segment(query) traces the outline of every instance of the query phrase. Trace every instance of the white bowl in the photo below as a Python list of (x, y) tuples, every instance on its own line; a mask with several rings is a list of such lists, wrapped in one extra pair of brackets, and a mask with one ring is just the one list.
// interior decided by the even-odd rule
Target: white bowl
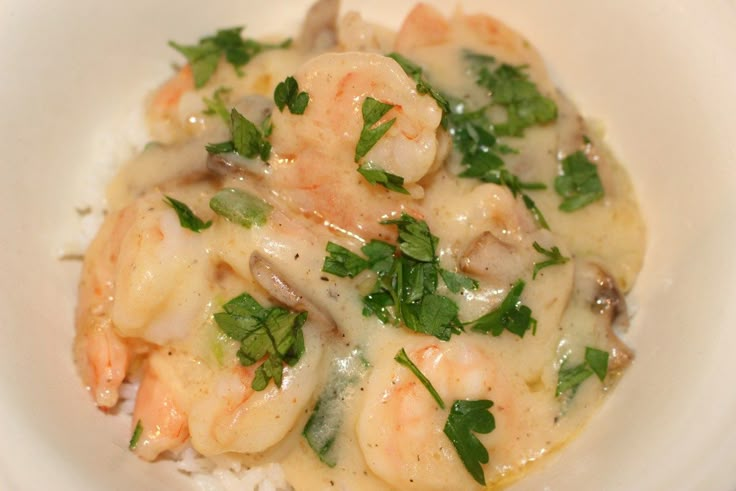
[[(648, 249), (644, 269), (631, 297), (637, 309), (627, 340), (637, 351), (637, 361), (579, 438), (512, 487), (516, 490), (736, 490), (736, 318), (730, 306), (736, 301), (736, 259), (732, 251), (736, 233), (736, 5), (733, 1), (665, 0), (564, 0), (464, 0), (467, 11), (489, 11), (524, 33), (541, 51), (558, 82), (586, 114), (604, 122), (610, 145), (631, 173), (648, 225)], [(144, 95), (168, 75), (168, 62), (176, 58), (166, 40), (191, 40), (218, 27), (247, 24), (247, 34), (295, 33), (308, 0), (274, 3), (270, 12), (263, 2), (224, 0), (207, 2), (130, 0), (125, 2), (5, 0), (0, 12), (0, 131), (2, 147), (0, 292), (0, 488), (14, 490), (185, 489), (186, 481), (166, 464), (143, 464), (127, 450), (128, 422), (98, 412), (80, 385), (70, 354), (79, 263), (57, 260), (84, 227), (74, 207), (98, 206), (110, 162), (126, 152), (126, 142), (141, 140), (132, 130)], [(383, 0), (359, 5), (367, 18), (395, 27), (410, 5), (409, 1)]]

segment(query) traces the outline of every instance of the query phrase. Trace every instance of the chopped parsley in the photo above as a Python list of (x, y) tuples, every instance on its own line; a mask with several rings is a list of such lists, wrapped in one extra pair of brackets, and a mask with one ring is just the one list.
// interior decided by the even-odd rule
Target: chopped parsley
[(201, 38), (197, 45), (182, 45), (170, 40), (169, 45), (181, 53), (187, 60), (191, 66), (193, 74), (195, 87), (200, 88), (205, 85), (214, 73), (222, 55), (235, 68), (238, 74), (242, 74), (241, 68), (250, 61), (253, 57), (266, 50), (287, 48), (291, 43), (291, 39), (279, 44), (268, 44), (249, 39), (242, 39), (241, 34), (243, 27), (235, 27), (227, 29), (218, 30), (214, 35)]
[(272, 208), (268, 203), (259, 198), (254, 196), (247, 192), (236, 188), (224, 188), (214, 195), (210, 201), (210, 208), (219, 215), (233, 222), (250, 229), (253, 225), (260, 226), (264, 225)]
[(389, 130), (396, 120), (395, 118), (375, 126), (382, 117), (394, 107), (393, 105), (381, 102), (371, 97), (366, 97), (362, 105), (363, 127), (356, 147), (354, 159), (356, 163), (367, 154), (370, 150), (385, 133)]
[(419, 94), (429, 94), (437, 103), (443, 113), (448, 113), (450, 110), (449, 101), (423, 77), (423, 70), (420, 66), (398, 53), (394, 52), (386, 55), (397, 62), (408, 76), (416, 82), (416, 89)]
[(595, 374), (601, 382), (604, 380), (608, 370), (608, 365), (609, 353), (592, 347), (586, 347), (584, 363), (570, 367), (566, 367), (566, 362), (563, 362), (558, 375), (558, 382), (556, 390), (556, 397), (568, 393), (573, 396), (581, 384), (591, 376)]
[(453, 444), (462, 462), (475, 481), (485, 486), (485, 478), (482, 465), (489, 463), (489, 453), (474, 433), (487, 434), (495, 430), (495, 419), (489, 410), (493, 406), (493, 402), (489, 400), (456, 400), (452, 407), (444, 428), (444, 432)]
[(449, 340), (451, 335), (462, 332), (462, 325), (458, 319), (459, 308), (453, 300), (437, 293), (440, 276), (450, 278), (451, 284), (448, 288), (474, 288), (477, 284), (472, 280), (457, 274), (443, 274), (436, 255), (437, 237), (432, 235), (427, 224), (404, 213), (399, 219), (381, 222), (387, 225), (396, 225), (399, 230), (398, 244), (394, 245), (381, 241), (373, 240), (361, 248), (362, 257), (334, 243), (328, 243), (327, 248), (328, 255), (325, 259), (322, 271), (342, 277), (353, 277), (367, 269), (376, 273), (377, 280), (371, 292), (363, 298), (363, 313), (367, 316), (374, 315), (383, 323), (401, 324), (414, 331), (434, 336), (442, 340)]
[(198, 233), (202, 230), (209, 228), (212, 224), (212, 221), (205, 222), (195, 215), (188, 205), (169, 196), (165, 196), (163, 201), (173, 208), (177, 215), (181, 226), (190, 230)]
[(302, 327), (307, 318), (307, 312), (293, 312), (280, 307), (263, 308), (249, 293), (244, 293), (223, 305), (224, 312), (214, 313), (214, 320), (222, 331), (231, 338), (242, 343), (236, 355), (241, 365), (250, 366), (262, 360), (261, 365), (257, 368), (251, 385), (254, 390), (261, 391), (265, 389), (271, 379), (280, 389), (283, 378), (283, 363), (292, 366), (296, 364), (305, 351)]
[(420, 381), (428, 391), (441, 409), (445, 408), (444, 402), (434, 387), (431, 383), (411, 360), (408, 356), (404, 348), (401, 348), (399, 352), (395, 355), (394, 360), (411, 371)]
[(389, 190), (403, 194), (410, 194), (403, 186), (404, 181), (403, 177), (388, 172), (372, 162), (367, 163), (362, 165), (358, 168), (358, 172), (369, 182), (372, 184), (378, 184), (388, 189)]
[(212, 99), (203, 96), (203, 101), (208, 108), (202, 112), (206, 115), (218, 115), (226, 124), (230, 124), (231, 120), (231, 116), (226, 104), (225, 98), (231, 91), (231, 89), (227, 87), (220, 87), (215, 90)]
[[(341, 277), (348, 277), (353, 278), (363, 271), (369, 268), (369, 262), (347, 249), (335, 243), (328, 242), (325, 250), (330, 254), (325, 258), (322, 271), (328, 273)], [(393, 247), (391, 247), (390, 254), (393, 254)]]
[(539, 190), (547, 188), (544, 184), (535, 182), (523, 182), (506, 168), (502, 155), (514, 152), (514, 150), (498, 142), (493, 126), (488, 118), (485, 107), (474, 111), (466, 112), (464, 105), (460, 103), (453, 106), (450, 113), (446, 114), (443, 121), (451, 136), (455, 147), (462, 156), (461, 162), (466, 168), (459, 177), (479, 179), (483, 182), (488, 182), (508, 187), (514, 196), (521, 195), (523, 202), (540, 226), (548, 229), (549, 227), (541, 211), (531, 197), (523, 191), (528, 190)]
[(542, 254), (548, 258), (547, 260), (540, 262), (535, 262), (534, 265), (533, 274), (532, 278), (535, 279), (540, 270), (550, 266), (566, 264), (570, 258), (563, 256), (557, 246), (554, 246), (550, 249), (546, 249), (535, 241), (532, 246), (538, 253)]
[(286, 106), (292, 114), (301, 115), (303, 114), (310, 100), (308, 93), (303, 91), (299, 92), (298, 82), (293, 76), (289, 76), (282, 82), (277, 85), (274, 92), (274, 100), (276, 105), (281, 112)]
[(473, 331), (492, 334), (494, 337), (499, 336), (506, 330), (522, 338), (528, 330), (532, 329), (532, 335), (536, 335), (536, 329), (537, 321), (532, 316), (532, 310), (521, 302), (521, 295), (525, 286), (525, 282), (520, 279), (512, 286), (507, 295), (500, 305), (495, 309), (476, 320), (471, 323)]
[(528, 76), (525, 72), (525, 66), (514, 66), (507, 64), (501, 64), (493, 69), (489, 66), (496, 64), (495, 58), (482, 55), (466, 53), (466, 58), (470, 61), (477, 76), (476, 84), (490, 91), (492, 98), (492, 104), (502, 106), (506, 111), (506, 120), (502, 122), (494, 122), (495, 134), (503, 136), (523, 136), (524, 130), (532, 125), (545, 123), (555, 120), (557, 116), (557, 106), (553, 100), (540, 94), (535, 84), (529, 80)]
[(129, 442), (129, 449), (134, 450), (137, 446), (143, 431), (141, 420), (139, 419), (136, 424)]
[(603, 197), (604, 193), (603, 187), (598, 174), (597, 168), (587, 157), (583, 151), (578, 151), (562, 159), (561, 173), (555, 180), (554, 186), (556, 191), (563, 199), (559, 209), (568, 213), (579, 209)]
[(271, 149), (271, 144), (265, 139), (271, 129), (266, 125), (265, 129), (260, 129), (254, 124), (233, 108), (230, 114), (230, 122), (232, 139), (225, 142), (210, 144), (206, 146), (207, 151), (212, 154), (234, 152), (246, 158), (253, 158), (260, 157), (265, 163), (268, 160)]
[(453, 293), (459, 293), (463, 290), (468, 290), (468, 291), (477, 289), (479, 285), (475, 279), (465, 276), (461, 274), (452, 272), (444, 269), (440, 269), (440, 275), (448, 289)]

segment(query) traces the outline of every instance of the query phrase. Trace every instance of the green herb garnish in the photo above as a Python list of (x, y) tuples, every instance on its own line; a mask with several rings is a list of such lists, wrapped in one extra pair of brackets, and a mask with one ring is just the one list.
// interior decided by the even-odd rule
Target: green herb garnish
[(585, 356), (585, 361), (581, 364), (571, 367), (566, 367), (564, 361), (560, 369), (558, 376), (558, 382), (556, 390), (556, 398), (569, 391), (573, 396), (580, 385), (592, 375), (594, 374), (599, 378), (601, 382), (604, 380), (608, 370), (608, 365), (609, 353), (592, 347), (586, 347)]
[(547, 260), (540, 262), (534, 262), (533, 277), (534, 280), (540, 270), (550, 266), (566, 264), (570, 258), (562, 256), (562, 255), (558, 247), (554, 246), (550, 249), (545, 249), (535, 241), (533, 244), (534, 249), (548, 258)]
[(195, 87), (200, 88), (206, 84), (215, 71), (221, 57), (225, 56), (226, 60), (241, 74), (241, 67), (248, 63), (253, 57), (266, 50), (287, 48), (291, 43), (291, 39), (279, 44), (266, 44), (250, 39), (242, 39), (241, 34), (243, 27), (236, 27), (227, 29), (218, 30), (215, 35), (201, 38), (197, 45), (183, 45), (170, 41), (168, 45), (177, 50), (187, 59), (192, 69)]
[(212, 154), (234, 152), (246, 158), (253, 158), (260, 157), (265, 163), (268, 160), (271, 149), (271, 144), (265, 139), (268, 128), (261, 130), (254, 124), (233, 108), (230, 114), (230, 121), (232, 140), (225, 142), (210, 144), (206, 146), (207, 151)]
[(511, 190), (514, 196), (521, 195), (524, 204), (541, 227), (548, 229), (549, 227), (541, 211), (530, 196), (523, 191), (530, 190), (539, 190), (547, 188), (543, 183), (522, 181), (507, 169), (501, 155), (515, 150), (498, 143), (493, 126), (488, 119), (485, 108), (466, 113), (463, 104), (457, 104), (452, 108), (450, 113), (446, 114), (443, 121), (451, 136), (455, 147), (463, 157), (461, 162), (466, 168), (459, 177), (474, 178), (483, 181), (505, 186)]
[(289, 76), (282, 82), (277, 85), (274, 92), (274, 101), (281, 112), (286, 106), (292, 114), (301, 115), (303, 114), (310, 100), (309, 96), (305, 91), (299, 92), (298, 82), (293, 76)]
[(294, 366), (301, 357), (305, 350), (302, 327), (307, 318), (307, 312), (296, 313), (279, 307), (263, 308), (249, 293), (244, 293), (223, 305), (224, 312), (214, 314), (215, 321), (222, 331), (231, 338), (241, 343), (236, 357), (243, 366), (250, 366), (262, 360), (262, 364), (257, 369), (251, 385), (254, 390), (259, 391), (264, 390), (271, 379), (280, 389), (283, 378), (283, 363)]
[(231, 92), (231, 89), (226, 87), (220, 87), (215, 90), (212, 99), (203, 96), (203, 101), (208, 108), (202, 112), (206, 115), (218, 115), (226, 124), (230, 124), (231, 120), (231, 116), (225, 102), (224, 97)]
[(129, 442), (129, 450), (133, 450), (136, 448), (143, 431), (141, 420), (139, 419), (136, 424)]
[(407, 75), (413, 79), (416, 83), (416, 89), (419, 94), (429, 94), (437, 103), (443, 113), (448, 113), (450, 110), (449, 101), (423, 77), (423, 69), (418, 65), (396, 52), (386, 55), (393, 59), (400, 65)]
[[(336, 244), (328, 243), (327, 250), (329, 254), (325, 259), (323, 271), (343, 277), (352, 277), (369, 268), (378, 276), (372, 291), (363, 298), (364, 316), (376, 315), (382, 323), (404, 324), (409, 329), (445, 340), (450, 339), (451, 335), (462, 332), (462, 325), (457, 317), (459, 309), (454, 301), (437, 293), (439, 278), (442, 273), (436, 254), (438, 238), (432, 235), (426, 223), (404, 214), (398, 219), (381, 222), (387, 225), (396, 225), (399, 230), (398, 244), (394, 245), (381, 241), (373, 240), (361, 248), (364, 258)], [(459, 283), (471, 289), (476, 284), (471, 280), (445, 273), (442, 278), (450, 278), (450, 289), (457, 287)]]
[(553, 100), (540, 94), (535, 84), (529, 80), (528, 76), (525, 72), (525, 66), (514, 66), (507, 64), (502, 64), (493, 69), (488, 66), (495, 64), (494, 58), (466, 54), (466, 58), (471, 62), (478, 77), (476, 81), (478, 85), (487, 89), (491, 92), (492, 104), (502, 106), (507, 112), (506, 122), (500, 123), (494, 122), (494, 128), (497, 135), (506, 136), (523, 136), (524, 131), (527, 127), (552, 121), (557, 118), (557, 107)]
[(493, 402), (488, 400), (477, 400), (471, 401), (459, 400), (454, 402), (444, 428), (444, 432), (453, 444), (462, 462), (475, 481), (485, 486), (485, 478), (482, 465), (489, 463), (489, 453), (474, 433), (487, 434), (495, 430), (495, 419), (489, 410), (493, 406)]
[(226, 188), (219, 191), (210, 201), (210, 208), (219, 215), (233, 222), (250, 229), (253, 225), (260, 226), (264, 225), (272, 208), (269, 204), (245, 191), (233, 188)]
[(507, 295), (500, 305), (495, 309), (487, 314), (472, 322), (472, 329), (479, 332), (492, 334), (494, 336), (499, 336), (506, 330), (522, 338), (530, 328), (533, 335), (536, 334), (536, 329), (537, 321), (532, 317), (532, 313), (530, 308), (521, 302), (521, 295), (525, 286), (525, 282), (520, 279), (512, 286)]
[(604, 193), (603, 187), (598, 174), (597, 168), (582, 151), (578, 151), (562, 159), (562, 173), (555, 179), (555, 191), (564, 198), (558, 209), (567, 212), (571, 212), (579, 209), (603, 197)]
[(372, 184), (378, 184), (392, 191), (408, 195), (409, 193), (403, 186), (404, 181), (403, 177), (388, 172), (371, 162), (362, 165), (358, 168), (358, 172), (369, 182)]
[[(325, 257), (322, 271), (328, 273), (341, 277), (354, 277), (369, 267), (369, 262), (347, 249), (335, 243), (328, 242), (326, 249), (330, 256)], [(393, 255), (393, 247), (391, 252)]]
[(370, 151), (370, 150), (385, 133), (389, 130), (396, 120), (395, 118), (380, 124), (374, 127), (383, 116), (395, 106), (381, 102), (371, 97), (366, 97), (362, 105), (363, 128), (362, 128), (359, 140), (356, 146), (355, 155), (354, 159), (356, 163)]
[(186, 204), (166, 195), (164, 201), (165, 202), (174, 209), (179, 219), (180, 225), (183, 227), (198, 233), (202, 230), (209, 228), (212, 225), (212, 221), (205, 222), (195, 215), (191, 209)]
[(395, 355), (394, 360), (411, 371), (420, 381), (429, 392), (441, 409), (445, 408), (444, 402), (431, 383), (411, 360), (408, 356), (404, 348), (401, 348), (399, 352)]
[(469, 291), (477, 289), (479, 285), (477, 281), (467, 276), (449, 271), (444, 269), (440, 269), (440, 275), (448, 289), (453, 293), (460, 293), (463, 289)]

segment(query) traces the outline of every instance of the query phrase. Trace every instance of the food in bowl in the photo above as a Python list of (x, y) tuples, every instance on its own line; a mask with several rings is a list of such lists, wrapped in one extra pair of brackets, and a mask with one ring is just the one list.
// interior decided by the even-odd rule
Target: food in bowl
[(85, 256), (77, 310), (76, 363), (98, 406), (106, 410), (132, 405), (130, 449), (143, 459), (180, 458), (183, 470), (241, 469), (277, 463), (292, 486), (307, 490), (333, 484), (358, 489), (469, 489), (504, 485), (522, 474), (531, 464), (568, 441), (581, 427), (634, 356), (616, 333), (627, 321), (625, 297), (642, 265), (645, 229), (628, 177), (573, 105), (551, 82), (540, 57), (524, 38), (488, 15), (457, 13), (449, 19), (425, 4), (415, 6), (396, 33), (365, 22), (356, 12), (339, 17), (337, 1), (322, 0), (313, 6), (297, 39), (268, 42), (242, 38), (242, 28), (222, 29), (192, 45), (170, 43), (188, 62), (148, 100), (146, 115), (153, 141), (121, 169), (108, 190), (109, 214)]

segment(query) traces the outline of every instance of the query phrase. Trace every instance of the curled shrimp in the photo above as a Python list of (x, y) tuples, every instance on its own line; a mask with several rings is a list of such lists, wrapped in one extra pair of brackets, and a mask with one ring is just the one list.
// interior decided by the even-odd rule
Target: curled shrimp
[(185, 287), (180, 280), (182, 275), (194, 270), (208, 267), (201, 238), (181, 227), (175, 212), (163, 202), (163, 195), (156, 191), (138, 199), (124, 208), (109, 215), (86, 253), (79, 288), (79, 298), (76, 314), (75, 356), (84, 382), (90, 389), (98, 405), (105, 408), (113, 407), (118, 401), (118, 389), (138, 348), (149, 342), (161, 343), (185, 336), (190, 326), (190, 320), (201, 311), (203, 301), (199, 298), (205, 285), (200, 288)]
[(492, 47), (495, 54), (502, 57), (507, 62), (537, 66), (543, 66), (540, 56), (524, 37), (498, 20), (488, 15), (482, 14), (467, 15), (459, 11), (449, 19), (430, 5), (420, 3), (414, 7), (405, 19), (396, 36), (395, 47), (400, 52), (409, 52), (421, 48), (443, 45), (453, 41), (464, 41), (464, 44)]
[[(357, 427), (358, 442), (369, 469), (392, 486), (400, 483), (400, 489), (451, 490), (483, 489), (464, 468), (457, 451), (443, 431), (451, 405), (457, 400), (489, 400), (494, 403), (490, 411), (495, 420), (495, 428), (490, 434), (474, 434), (489, 453), (490, 461), (482, 466), (487, 484), (495, 484), (514, 475), (520, 468), (547, 452), (550, 447), (563, 441), (573, 431), (569, 428), (549, 427), (558, 410), (553, 398), (553, 390), (536, 390), (503, 362), (503, 352), (475, 339), (468, 333), (443, 343), (427, 338), (409, 340), (404, 346), (410, 359), (429, 380), (445, 403), (445, 410), (440, 407), (416, 376), (385, 354), (375, 365), (365, 392), (366, 401), (359, 416)], [(386, 348), (385, 353), (397, 352)]]
[(174, 449), (188, 440), (189, 436), (186, 415), (177, 399), (176, 395), (167, 382), (166, 378), (159, 374), (155, 365), (156, 354), (152, 354), (147, 364), (137, 393), (132, 421), (133, 429), (139, 428), (140, 433), (132, 446), (135, 453), (141, 458), (151, 461), (164, 451)]
[(311, 399), (317, 383), (316, 371), (322, 356), (322, 341), (318, 333), (308, 321), (304, 327), (305, 352), (295, 366), (285, 366), (283, 378), (280, 389), (272, 381), (265, 390), (256, 392), (251, 387), (257, 365), (245, 367), (238, 365), (214, 373), (205, 390), (192, 404), (189, 418), (192, 446), (203, 455), (209, 456), (229, 452), (252, 453), (264, 451), (282, 440), (291, 430)]
[[(271, 161), (270, 184), (277, 193), (298, 209), (335, 229), (364, 239), (384, 236), (388, 232), (378, 222), (406, 211), (414, 211), (413, 198), (370, 183), (357, 172), (358, 165), (371, 162), (388, 172), (402, 177), (406, 186), (421, 196), (421, 189), (416, 184), (434, 168), (439, 156), (437, 134), (441, 118), (441, 111), (432, 97), (417, 93), (416, 84), (395, 61), (382, 55), (370, 53), (331, 53), (316, 57), (302, 66), (295, 75), (301, 90), (308, 92), (310, 101), (303, 115), (295, 115), (287, 110), (273, 113), (273, 133), (271, 139), (275, 156)], [(359, 162), (355, 162), (356, 149), (364, 123), (361, 108), (368, 97), (393, 106), (379, 123), (395, 119), (392, 127)]]
[(86, 253), (79, 286), (76, 314), (76, 324), (77, 332), (74, 344), (76, 363), (80, 370), (83, 382), (89, 387), (98, 406), (108, 409), (116, 405), (119, 396), (118, 389), (126, 374), (131, 355), (127, 342), (119, 336), (112, 325), (111, 314), (114, 297), (114, 276), (122, 238), (134, 221), (135, 215), (131, 210), (125, 209), (108, 217)]
[[(389, 357), (385, 357), (374, 369), (366, 389), (366, 403), (359, 417), (357, 432), (360, 446), (369, 468), (388, 483), (401, 483), (402, 489), (444, 490), (457, 489), (477, 489), (478, 485), (465, 470), (457, 452), (443, 432), (448, 410), (440, 408), (427, 390), (412, 373)], [(441, 344), (433, 340), (416, 342), (406, 350), (410, 359), (431, 382), (448, 407), (457, 399), (472, 400), (488, 399), (494, 402), (492, 413), (495, 417), (497, 429), (506, 436), (523, 431), (520, 425), (518, 400), (508, 375), (501, 371), (501, 364), (463, 336)], [(499, 434), (495, 432), (477, 436), (491, 453), (499, 441)], [(494, 473), (494, 462), (484, 466), (487, 480)]]

